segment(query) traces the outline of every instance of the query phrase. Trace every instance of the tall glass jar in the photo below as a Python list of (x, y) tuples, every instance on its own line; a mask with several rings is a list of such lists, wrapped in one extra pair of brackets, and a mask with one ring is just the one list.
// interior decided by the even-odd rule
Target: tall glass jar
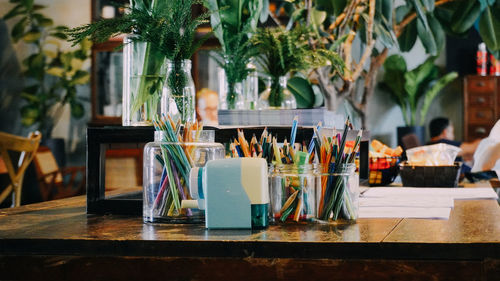
[(292, 93), (288, 90), (287, 85), (287, 80), (288, 80), (286, 76), (281, 76), (277, 78), (271, 78), (270, 82), (270, 86), (262, 93), (259, 99), (259, 102), (261, 109), (266, 109), (266, 105), (270, 109), (296, 109), (297, 105), (296, 100)]
[(358, 219), (359, 199), (359, 176), (356, 172), (356, 165), (354, 164), (345, 164), (335, 169), (335, 164), (330, 164), (330, 166), (321, 166), (318, 170), (321, 177), (321, 188), (317, 198), (318, 206), (317, 218), (322, 221), (336, 221), (341, 219), (352, 221)]
[(215, 159), (223, 159), (225, 154), (224, 146), (219, 143), (176, 143), (164, 141), (166, 132), (162, 131), (155, 131), (155, 141), (147, 144), (144, 149), (143, 188), (143, 218), (144, 222), (156, 223), (158, 222), (175, 223), (200, 223), (204, 222), (204, 211), (197, 208), (183, 206), (183, 201), (192, 199), (189, 189), (189, 174), (192, 167), (204, 167), (207, 161)]
[(166, 66), (167, 64), (166, 80), (164, 84), (164, 89), (161, 101), (161, 112), (164, 114), (169, 114), (175, 121), (180, 120), (184, 123), (187, 122), (193, 122), (196, 120), (195, 99), (195, 95), (196, 95), (194, 83), (191, 74), (191, 60), (167, 60)]
[(133, 35), (124, 38), (123, 59), (123, 97), (122, 126), (151, 126), (153, 118), (159, 113), (159, 107), (166, 71), (165, 57), (159, 49), (154, 44), (147, 42), (140, 42), (133, 40)]
[(252, 72), (248, 74), (248, 75), (244, 82), (244, 95), (245, 103), (244, 108), (250, 110), (254, 110), (258, 109), (258, 104), (257, 106), (258, 98), (258, 75), (256, 71), (256, 67), (253, 63), (249, 63), (248, 65), (247, 63), (247, 68), (252, 70)]
[[(218, 108), (224, 110), (240, 110), (245, 109), (244, 82), (242, 81), (233, 81), (234, 77), (229, 80), (225, 69), (221, 67), (218, 71), (218, 84), (219, 104)], [(226, 58), (225, 63), (228, 64), (232, 62)]]
[(309, 164), (300, 165), (290, 164), (280, 164), (270, 168), (270, 221), (275, 223), (290, 222), (306, 222), (315, 220), (317, 216), (317, 192), (321, 189), (319, 174), (315, 165)]

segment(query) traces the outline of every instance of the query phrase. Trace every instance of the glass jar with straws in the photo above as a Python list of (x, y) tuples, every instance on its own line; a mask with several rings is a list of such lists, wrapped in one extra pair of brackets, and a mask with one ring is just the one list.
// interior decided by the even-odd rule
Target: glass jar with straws
[(203, 128), (197, 124), (187, 123), (182, 125), (178, 121), (176, 125), (169, 116), (153, 120), (156, 129), (154, 142), (148, 143), (144, 149), (143, 202), (143, 221), (153, 223), (161, 222), (172, 223), (204, 223), (204, 211), (200, 210), (195, 206), (184, 204), (192, 199), (189, 187), (189, 174), (192, 167), (202, 167), (210, 160), (224, 158), (225, 152), (223, 145), (218, 143), (198, 142)]

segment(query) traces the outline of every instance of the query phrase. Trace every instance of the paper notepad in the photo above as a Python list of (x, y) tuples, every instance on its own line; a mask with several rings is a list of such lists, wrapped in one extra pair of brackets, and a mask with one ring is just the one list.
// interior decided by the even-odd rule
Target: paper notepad
[(454, 202), (453, 198), (449, 197), (438, 197), (419, 196), (410, 198), (400, 197), (397, 198), (393, 197), (359, 197), (359, 204), (360, 208), (363, 207), (406, 207), (427, 208), (440, 207), (451, 208), (454, 206)]
[(498, 196), (491, 187), (477, 188), (423, 188), (401, 187), (378, 187), (376, 188), (371, 188), (362, 194), (363, 197), (374, 197), (395, 198), (393, 197), (402, 198), (409, 198), (418, 196), (429, 197), (446, 197), (459, 200), (490, 199), (498, 199)]
[(359, 207), (359, 218), (411, 218), (434, 219), (449, 219), (451, 208), (447, 207), (437, 208), (406, 207), (405, 207)]

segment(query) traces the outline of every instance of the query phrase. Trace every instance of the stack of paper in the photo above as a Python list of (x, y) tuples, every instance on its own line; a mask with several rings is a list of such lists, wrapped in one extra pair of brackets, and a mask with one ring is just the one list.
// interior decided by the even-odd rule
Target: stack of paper
[(359, 218), (423, 218), (448, 219), (455, 199), (459, 200), (476, 199), (495, 199), (499, 198), (492, 188), (409, 188), (382, 187), (378, 188), (370, 188), (364, 192), (360, 199)]
[(299, 116), (299, 122), (300, 126), (316, 126), (319, 121), (322, 121), (324, 127), (334, 127), (341, 128), (345, 122), (343, 115), (337, 114), (324, 108), (315, 108), (311, 109), (301, 109), (279, 110), (218, 110), (218, 117), (219, 125), (255, 125), (278, 126), (290, 126), (292, 123), (295, 116)]

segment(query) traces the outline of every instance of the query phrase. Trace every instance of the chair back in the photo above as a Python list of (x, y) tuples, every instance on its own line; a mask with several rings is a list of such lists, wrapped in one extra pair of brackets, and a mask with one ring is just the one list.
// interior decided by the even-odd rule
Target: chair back
[(405, 150), (420, 146), (422, 146), (418, 137), (415, 133), (411, 133), (402, 137), (402, 143)]
[[(4, 201), (11, 192), (14, 194), (12, 206), (20, 206), (22, 185), (24, 174), (28, 166), (33, 159), (39, 146), (41, 138), (41, 134), (39, 131), (32, 133), (26, 138), (2, 132), (0, 132), (0, 155), (2, 158), (8, 173), (11, 183), (11, 184), (0, 193), (0, 203)], [(17, 165), (14, 165), (8, 151), (21, 152)]]
[(33, 161), (35, 164), (36, 171), (38, 179), (44, 181), (47, 185), (53, 182), (57, 183), (61, 183), (63, 180), (58, 164), (52, 152), (48, 147), (44, 146), (40, 146), (35, 156)]

